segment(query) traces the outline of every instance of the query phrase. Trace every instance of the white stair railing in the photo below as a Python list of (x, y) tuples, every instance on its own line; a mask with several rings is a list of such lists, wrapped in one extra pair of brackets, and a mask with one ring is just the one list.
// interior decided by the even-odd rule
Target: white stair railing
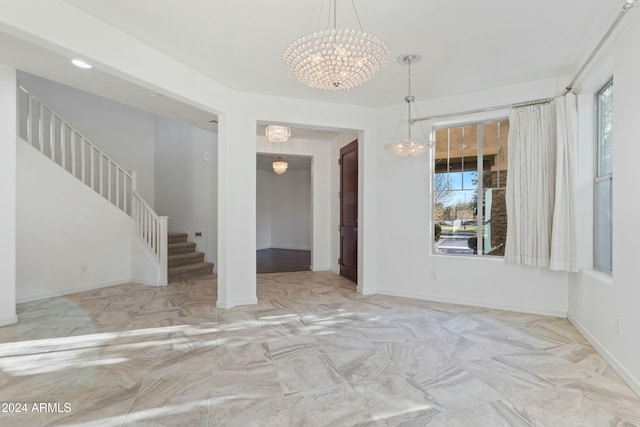
[(145, 242), (148, 249), (160, 265), (160, 277), (166, 281), (167, 273), (167, 244), (168, 240), (167, 217), (159, 217), (137, 193), (137, 185), (136, 173), (127, 171), (86, 138), (76, 129), (63, 119), (52, 109), (22, 86), (18, 86), (17, 113), (17, 134), (60, 166), (135, 220), (137, 236)]
[[(132, 194), (132, 216), (136, 225), (136, 234), (145, 243), (161, 266), (160, 277), (166, 280), (168, 271), (168, 217), (164, 216), (158, 216), (140, 196), (134, 191)], [(137, 172), (132, 172), (133, 187), (136, 188), (137, 176)]]
[(127, 214), (131, 214), (131, 195), (134, 190), (131, 173), (121, 167), (105, 153), (92, 143), (48, 106), (38, 98), (32, 95), (23, 87), (18, 86), (18, 135), (41, 152)]

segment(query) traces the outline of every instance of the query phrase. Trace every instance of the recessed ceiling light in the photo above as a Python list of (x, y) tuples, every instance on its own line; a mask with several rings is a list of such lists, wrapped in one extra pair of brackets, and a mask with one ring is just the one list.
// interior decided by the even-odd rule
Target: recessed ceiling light
[(151, 92), (149, 95), (152, 99), (156, 99), (156, 100), (161, 98), (161, 95), (155, 92)]
[(76, 66), (80, 68), (88, 69), (92, 68), (92, 66), (84, 61), (79, 59), (73, 59), (71, 62)]

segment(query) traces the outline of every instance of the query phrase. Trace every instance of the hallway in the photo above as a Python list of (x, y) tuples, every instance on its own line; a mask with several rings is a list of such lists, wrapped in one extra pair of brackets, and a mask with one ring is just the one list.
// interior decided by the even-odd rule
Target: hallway
[(311, 251), (280, 249), (270, 248), (268, 249), (257, 250), (257, 273), (273, 273), (286, 272), (309, 271), (311, 266)]

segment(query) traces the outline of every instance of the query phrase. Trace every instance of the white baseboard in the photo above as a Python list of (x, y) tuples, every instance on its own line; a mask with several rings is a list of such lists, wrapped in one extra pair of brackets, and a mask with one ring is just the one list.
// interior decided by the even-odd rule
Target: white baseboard
[(292, 250), (296, 250), (311, 251), (312, 249), (311, 247), (307, 247), (287, 246), (271, 246), (270, 249), (277, 249)]
[(331, 271), (330, 267), (328, 266), (319, 267), (311, 266), (311, 271), (317, 272), (326, 271)]
[[(111, 286), (124, 284), (133, 282), (130, 278), (126, 278), (119, 281), (76, 287), (63, 289), (53, 292), (44, 292), (35, 294), (18, 296), (16, 299), (16, 303), (25, 303), (49, 298), (58, 297), (75, 293), (80, 292), (98, 289)], [(140, 283), (139, 281), (134, 283)]]
[(159, 287), (163, 287), (167, 286), (167, 283), (162, 283), (150, 282), (142, 280), (133, 280), (133, 279), (128, 282), (142, 284), (148, 286)]
[(4, 318), (0, 319), (0, 327), (5, 326), (6, 326), (18, 323), (18, 317), (16, 316), (11, 316), (13, 317)]
[(218, 300), (216, 304), (217, 308), (224, 309), (228, 309), (239, 306), (250, 305), (256, 305), (258, 301), (257, 302), (257, 298), (249, 298), (247, 299), (234, 301), (230, 302), (226, 302)]
[(626, 383), (640, 398), (640, 381), (637, 379), (620, 364), (618, 360), (605, 349), (596, 338), (592, 336), (582, 324), (570, 315), (569, 314), (568, 319), (572, 324), (589, 342), (594, 348)]
[(422, 300), (444, 303), (478, 307), (501, 310), (518, 312), (532, 314), (548, 316), (563, 318), (567, 318), (567, 311), (544, 310), (530, 307), (503, 304), (495, 304), (482, 301), (478, 301), (454, 298), (442, 297), (405, 292), (399, 292), (395, 290), (383, 289), (377, 289), (378, 294)]

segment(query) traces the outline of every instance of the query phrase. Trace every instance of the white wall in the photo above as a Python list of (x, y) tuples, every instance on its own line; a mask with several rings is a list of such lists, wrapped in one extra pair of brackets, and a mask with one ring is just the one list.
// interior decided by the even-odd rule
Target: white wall
[[(385, 141), (392, 141), (401, 112), (400, 106), (380, 110), (377, 183), (378, 199), (378, 292), (395, 295), (536, 313), (567, 316), (567, 275), (543, 269), (506, 265), (502, 259), (438, 255), (432, 253), (432, 232), (430, 188), (432, 158), (428, 155), (402, 159), (384, 150)], [(566, 79), (550, 79), (427, 101), (419, 103), (418, 110), (424, 116), (496, 106), (517, 102), (554, 96), (562, 91)], [(491, 117), (486, 115), (458, 118), (463, 121)]]
[(16, 70), (0, 63), (0, 295), (0, 326), (17, 322), (16, 311), (16, 174), (16, 143)]
[(312, 205), (311, 200), (311, 169), (302, 169), (300, 170), (289, 170), (283, 175), (272, 174), (272, 186), (271, 190), (272, 198), (272, 214), (271, 219), (272, 247), (284, 249), (311, 250)]
[[(273, 172), (258, 170), (257, 195), (257, 236), (258, 248), (263, 244), (267, 243), (267, 233), (270, 248), (301, 250), (311, 250), (312, 207), (311, 198), (311, 169), (302, 169), (300, 170), (288, 170), (284, 175), (278, 175)], [(268, 206), (269, 211), (265, 212)], [(268, 218), (269, 223), (265, 224)]]
[[(335, 143), (331, 141), (317, 141), (291, 138), (287, 143), (272, 143), (264, 136), (257, 136), (257, 152), (264, 153), (303, 155), (312, 157), (311, 187), (312, 223), (311, 232), (312, 270), (316, 271), (331, 270), (331, 253), (332, 241), (331, 191), (332, 155)], [(278, 247), (278, 233), (282, 234), (286, 224), (271, 230), (272, 247)], [(272, 185), (272, 194), (278, 193), (277, 184), (278, 180), (273, 180)], [(287, 197), (279, 192), (277, 197)], [(275, 178), (285, 177), (289, 172), (283, 175)], [(276, 214), (272, 206), (272, 215)], [(272, 228), (274, 223), (272, 217)]]
[[(611, 40), (585, 76), (579, 87), (579, 175), (578, 212), (582, 213), (578, 224), (581, 272), (570, 277), (569, 296), (569, 316), (572, 321), (636, 392), (640, 394), (640, 312), (638, 305), (640, 298), (640, 283), (638, 272), (638, 241), (636, 229), (640, 210), (640, 200), (637, 196), (638, 159), (640, 159), (640, 127), (637, 120), (640, 106), (640, 15), (635, 10), (631, 10), (624, 19)], [(593, 131), (594, 116), (593, 103), (594, 92), (612, 76), (614, 81), (613, 164), (613, 275), (609, 276), (593, 271), (593, 170), (595, 146)], [(622, 336), (616, 333), (616, 317), (622, 317)]]
[(23, 72), (18, 72), (18, 82), (55, 111), (66, 121), (126, 170), (134, 170), (138, 172), (138, 192), (153, 209), (154, 204), (154, 115), (137, 109)]
[(271, 215), (271, 186), (273, 172), (270, 172), (258, 169), (256, 175), (256, 246), (257, 250), (272, 248), (271, 237), (271, 230), (272, 226)]
[(17, 149), (17, 236), (16, 288), (18, 301), (25, 301), (76, 292), (81, 290), (128, 282), (131, 278), (131, 239), (133, 232), (133, 221), (125, 214), (24, 141), (18, 138)]
[[(217, 266), (217, 211), (218, 189), (217, 166), (218, 158), (217, 135), (207, 131), (173, 120), (156, 116), (155, 121), (155, 211), (160, 215), (169, 217), (168, 230), (190, 233), (188, 239), (197, 244), (197, 250), (205, 253), (205, 260), (214, 263), (214, 272)], [(203, 237), (195, 237), (195, 232), (201, 232)]]

